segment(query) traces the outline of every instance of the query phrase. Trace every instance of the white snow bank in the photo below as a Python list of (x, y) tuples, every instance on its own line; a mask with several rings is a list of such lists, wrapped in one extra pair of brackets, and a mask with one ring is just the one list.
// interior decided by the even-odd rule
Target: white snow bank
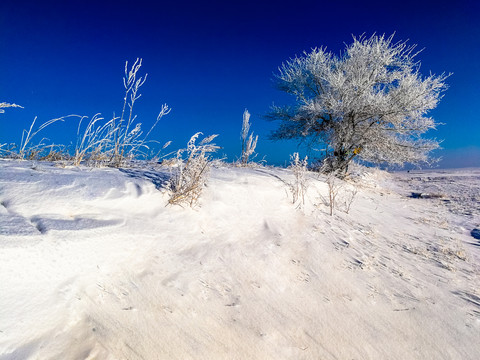
[[(288, 170), (220, 168), (214, 170), (197, 209), (166, 206), (168, 195), (160, 191), (169, 171), (59, 168), (50, 165), (0, 160), (0, 359), (315, 359), (478, 359), (480, 355), (480, 309), (478, 245), (465, 229), (478, 221), (478, 213), (458, 215), (438, 199), (414, 199), (407, 197), (409, 182), (395, 186), (392, 175), (374, 172), (355, 183), (358, 193), (348, 215), (338, 209), (331, 218), (320, 196), (326, 197), (327, 185), (320, 180), (312, 179), (303, 209), (295, 209), (286, 182), (293, 180)], [(459, 216), (465, 218), (462, 231)]]

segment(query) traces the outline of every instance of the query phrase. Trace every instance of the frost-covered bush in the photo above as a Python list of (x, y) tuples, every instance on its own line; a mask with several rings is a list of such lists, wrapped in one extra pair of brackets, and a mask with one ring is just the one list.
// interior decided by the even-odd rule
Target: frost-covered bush
[(192, 136), (187, 145), (187, 149), (182, 149), (177, 152), (178, 168), (176, 172), (169, 183), (170, 197), (169, 204), (186, 204), (192, 207), (196, 204), (207, 181), (211, 164), (210, 154), (216, 151), (219, 147), (211, 142), (218, 136), (214, 135), (206, 137), (198, 144), (196, 144), (198, 137), (203, 133), (199, 132)]
[(330, 171), (346, 172), (349, 163), (356, 158), (369, 162), (399, 165), (429, 161), (429, 152), (439, 147), (439, 141), (420, 137), (427, 131), (436, 127), (437, 123), (426, 114), (436, 107), (447, 87), (444, 81), (449, 76), (444, 74), (437, 76), (431, 74), (425, 77), (420, 74), (420, 62), (416, 60), (415, 45), (409, 45), (405, 42), (393, 42), (393, 35), (389, 37), (373, 35), (369, 38), (353, 38), (353, 43), (347, 46), (344, 52), (337, 56), (323, 48), (316, 48), (283, 64), (276, 76), (278, 88), (294, 96), (296, 104), (292, 107), (274, 107), (268, 117), (282, 122), (272, 137), (279, 139), (308, 139), (313, 144), (321, 143), (327, 147), (327, 157)]

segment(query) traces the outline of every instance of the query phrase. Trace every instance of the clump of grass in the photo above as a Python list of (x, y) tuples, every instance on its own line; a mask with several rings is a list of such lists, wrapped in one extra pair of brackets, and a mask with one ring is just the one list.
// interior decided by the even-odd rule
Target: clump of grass
[(29, 130), (23, 129), (20, 145), (18, 152), (18, 158), (23, 159), (34, 160), (38, 159), (43, 152), (51, 146), (44, 143), (47, 138), (42, 138), (38, 144), (32, 145), (32, 139), (41, 131), (47, 127), (57, 122), (64, 122), (66, 117), (61, 117), (49, 120), (42, 124), (35, 130), (33, 130), (37, 117), (35, 117), (30, 126)]
[(242, 149), (240, 163), (243, 166), (247, 166), (252, 155), (254, 155), (258, 139), (258, 135), (254, 137), (252, 133), (254, 132), (250, 133), (250, 114), (246, 108), (243, 114), (242, 130), (241, 133)]
[(98, 125), (97, 123), (104, 120), (99, 114), (95, 114), (90, 120), (81, 134), (81, 130), (82, 124), (86, 117), (81, 117), (77, 130), (77, 141), (73, 158), (72, 160), (74, 165), (77, 166), (84, 162), (88, 165), (100, 166), (102, 164), (106, 163), (108, 158), (105, 153), (107, 152), (109, 139), (108, 134), (108, 128), (111, 126), (112, 120), (102, 125)]
[[(125, 92), (121, 116), (115, 117), (103, 124), (104, 119), (98, 114), (94, 115), (82, 131), (83, 117), (79, 123), (77, 134), (77, 141), (74, 158), (75, 165), (85, 162), (91, 166), (107, 166), (118, 167), (127, 166), (132, 160), (140, 158), (147, 158), (149, 148), (147, 139), (162, 117), (168, 114), (171, 110), (166, 104), (162, 105), (156, 120), (144, 137), (141, 126), (133, 112), (134, 104), (141, 96), (139, 90), (146, 80), (148, 74), (139, 77), (139, 71), (142, 65), (142, 59), (137, 59), (129, 69), (128, 60), (125, 65), (125, 74), (123, 80)], [(171, 143), (167, 141), (162, 150)]]
[[(35, 125), (37, 121), (37, 117), (34, 118), (28, 130), (27, 129), (23, 129), (19, 147), (15, 144), (0, 144), (0, 156), (24, 160), (46, 160), (57, 159), (64, 156), (59, 156), (62, 154), (66, 155), (65, 146), (45, 143), (46, 138), (42, 138), (38, 143), (34, 144), (32, 139), (40, 132), (51, 125), (57, 122), (62, 122), (66, 119), (75, 115), (70, 115), (48, 120), (35, 129)], [(4, 108), (23, 108), (22, 106), (5, 102), (0, 102), (0, 113), (5, 113)]]
[[(48, 139), (42, 138), (39, 143), (33, 145), (32, 139), (40, 132), (47, 127), (56, 122), (63, 121), (67, 118), (75, 115), (70, 115), (49, 120), (42, 124), (34, 131), (34, 127), (38, 117), (34, 118), (28, 130), (23, 129), (19, 148), (14, 144), (9, 145), (5, 144), (0, 144), (0, 155), (18, 159), (22, 159), (35, 160), (39, 159), (48, 161), (58, 159), (59, 157), (63, 157), (65, 147), (52, 144), (53, 145), (48, 145), (43, 142)], [(4, 108), (24, 108), (17, 104), (12, 104), (4, 102), (0, 102), (0, 113), (4, 113)], [(64, 150), (60, 150), (61, 147)]]
[[(178, 169), (169, 183), (170, 197), (168, 203), (181, 205), (186, 204), (192, 207), (196, 204), (207, 181), (211, 165), (211, 159), (209, 155), (220, 148), (211, 142), (218, 136), (213, 134), (204, 138), (197, 146), (196, 142), (198, 138), (203, 133), (199, 132), (190, 138), (186, 149), (182, 149), (177, 152)], [(184, 153), (186, 156), (184, 160)]]
[(294, 176), (294, 182), (289, 184), (290, 191), (292, 194), (292, 200), (293, 204), (299, 203), (299, 207), (305, 204), (305, 197), (307, 190), (308, 186), (307, 169), (308, 162), (308, 158), (300, 159), (298, 152), (296, 152), (290, 156), (291, 161), (289, 168), (292, 172)]
[(45, 150), (49, 150), (43, 154), (39, 158), (40, 161), (61, 162), (70, 161), (71, 157), (65, 145), (57, 145), (53, 144), (46, 147)]
[(42, 160), (49, 161), (64, 160), (69, 157), (68, 153), (64, 145), (48, 144), (46, 142), (47, 138), (42, 138), (38, 143), (34, 143), (33, 139), (37, 136), (36, 135), (47, 127), (57, 122), (64, 122), (67, 118), (76, 116), (75, 114), (48, 120), (35, 129), (35, 124), (37, 120), (36, 116), (28, 129), (23, 129), (19, 147), (16, 143), (6, 144), (0, 144), (0, 155), (4, 157), (23, 160)]
[[(143, 76), (138, 75), (142, 65), (142, 59), (137, 58), (133, 65), (129, 67), (128, 60), (125, 64), (125, 74), (123, 80), (125, 92), (121, 115), (113, 118), (106, 122), (100, 114), (96, 114), (87, 122), (87, 116), (70, 115), (49, 120), (35, 128), (37, 118), (35, 117), (28, 130), (23, 130), (20, 146), (7, 146), (7, 144), (0, 144), (0, 155), (6, 155), (13, 158), (35, 160), (67, 161), (76, 166), (83, 164), (90, 166), (105, 166), (118, 167), (127, 166), (135, 159), (148, 159), (151, 151), (148, 138), (162, 117), (168, 114), (171, 110), (165, 103), (161, 108), (156, 120), (145, 136), (134, 112), (134, 105), (141, 96), (139, 90), (146, 80), (147, 74)], [(33, 141), (41, 131), (55, 123), (64, 121), (71, 117), (78, 117), (77, 139), (73, 151), (73, 155), (69, 154), (68, 149), (64, 146), (46, 144), (47, 139), (43, 138), (37, 143)], [(0, 106), (0, 114), (6, 107), (22, 107), (18, 105), (2, 102)], [(167, 142), (160, 151), (164, 150), (171, 142)], [(159, 158), (158, 151), (153, 157)]]

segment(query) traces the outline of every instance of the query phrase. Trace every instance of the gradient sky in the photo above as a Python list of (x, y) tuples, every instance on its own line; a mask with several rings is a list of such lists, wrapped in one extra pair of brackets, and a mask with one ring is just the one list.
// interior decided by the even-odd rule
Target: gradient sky
[[(71, 114), (91, 116), (100, 112), (106, 119), (121, 111), (123, 100), (122, 79), (125, 61), (133, 61), (138, 57), (143, 58), (143, 71), (148, 73), (148, 79), (141, 91), (143, 95), (136, 105), (136, 112), (145, 129), (155, 120), (162, 103), (167, 103), (173, 111), (159, 123), (153, 135), (158, 141), (172, 140), (171, 150), (182, 148), (193, 133), (218, 134), (217, 144), (224, 148), (219, 152), (234, 161), (240, 152), (239, 136), (243, 112), (246, 107), (252, 114), (252, 130), (259, 135), (258, 154), (272, 164), (283, 164), (298, 147), (293, 143), (269, 141), (267, 136), (277, 125), (262, 118), (272, 103), (283, 104), (292, 100), (272, 87), (273, 74), (281, 63), (314, 47), (325, 46), (336, 54), (344, 48), (344, 43), (350, 43), (353, 35), (389, 34), (396, 32), (395, 40), (409, 40), (425, 50), (418, 56), (423, 74), (455, 73), (446, 81), (450, 87), (437, 108), (431, 114), (442, 126), (427, 135), (443, 140), (443, 150), (436, 153), (444, 158), (441, 167), (480, 166), (480, 116), (476, 106), (480, 101), (480, 7), (477, 1), (387, 1), (379, 2), (357, 1), (219, 1), (211, 2), (189, 1), (100, 1), (48, 1), (0, 0), (0, 100), (24, 105), (24, 109), (7, 109), (0, 117), (0, 142), (20, 142), (21, 132), (37, 116), (40, 123), (54, 117)], [(74, 141), (78, 121), (73, 120), (55, 125), (43, 134), (58, 144)]]

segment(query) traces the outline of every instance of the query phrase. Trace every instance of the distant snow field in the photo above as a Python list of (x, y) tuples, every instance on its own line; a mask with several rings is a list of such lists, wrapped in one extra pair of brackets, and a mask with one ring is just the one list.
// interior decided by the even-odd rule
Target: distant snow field
[(225, 165), (213, 168), (210, 179), (196, 208), (170, 206), (163, 185), (170, 175), (169, 170), (58, 168), (52, 164), (0, 160), (0, 360), (32, 359), (480, 359), (480, 169), (415, 171), (394, 173), (357, 168), (347, 183), (337, 181), (338, 197), (333, 216), (329, 216), (328, 187), (324, 177), (311, 172), (305, 203), (293, 204), (289, 186), (294, 179), (290, 170), (275, 168), (237, 168)]

